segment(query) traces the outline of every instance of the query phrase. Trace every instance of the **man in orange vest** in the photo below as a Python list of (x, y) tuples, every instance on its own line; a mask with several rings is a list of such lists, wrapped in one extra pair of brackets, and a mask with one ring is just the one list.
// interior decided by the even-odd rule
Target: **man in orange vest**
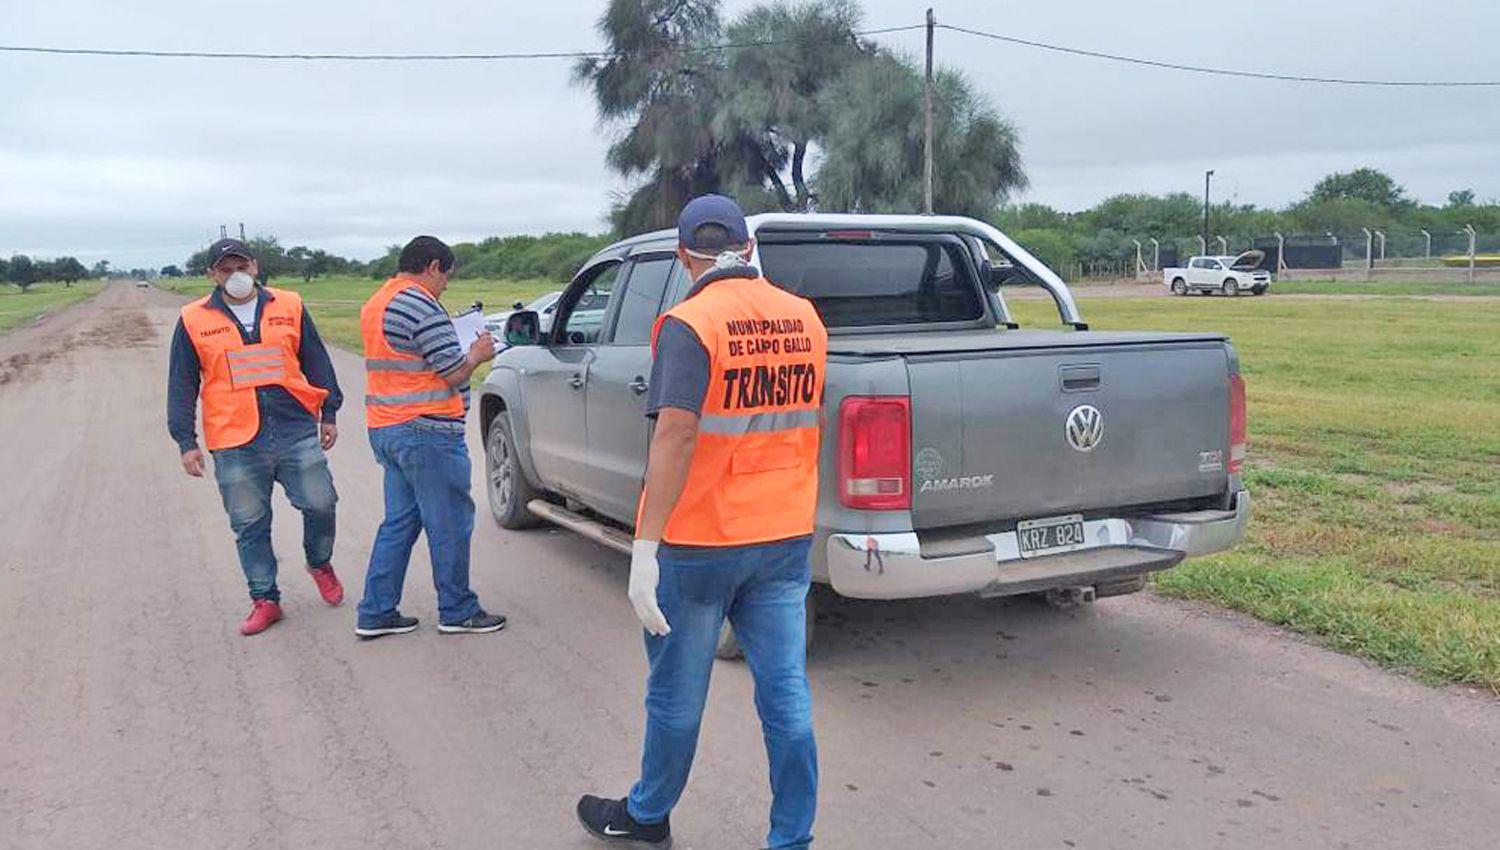
[(447, 287), (456, 262), (450, 247), (432, 236), (418, 236), (404, 247), (398, 259), (398, 271), (362, 306), (360, 317), (366, 367), (366, 418), (373, 452), (383, 468), (386, 514), (373, 544), (355, 632), (362, 640), (415, 631), (419, 621), (398, 611), (411, 550), (419, 534), (426, 532), (438, 599), (440, 634), (491, 633), (504, 628), (506, 617), (485, 612), (469, 585), (470, 545), (475, 509), (470, 493), (471, 468), (465, 438), (470, 376), (479, 365), (494, 358), (494, 342), (487, 332), (471, 340), (458, 340), (452, 321), (438, 300)]
[(328, 353), (297, 293), (255, 285), (258, 266), (250, 250), (236, 239), (221, 239), (210, 246), (207, 276), (215, 282), (214, 292), (183, 307), (172, 341), (168, 393), (168, 424), (188, 476), (203, 477), (205, 466), (194, 426), (196, 404), (201, 393), (204, 440), (214, 459), (214, 474), (237, 541), (238, 554), (252, 600), (252, 610), (239, 629), (246, 636), (260, 633), (282, 618), (271, 537), (271, 494), (277, 481), (304, 517), (304, 549), (309, 571), (323, 599), (330, 605), (339, 605), (344, 591), (330, 563), (334, 544), (336, 495), (325, 453), (337, 440), (335, 416), (343, 398)]
[(650, 671), (641, 776), (626, 799), (581, 798), (576, 815), (589, 833), (605, 841), (664, 848), (671, 845), (669, 815), (685, 788), (694, 755), (719, 633), (726, 616), (742, 646), (755, 681), (756, 700), (769, 759), (773, 798), (767, 844), (772, 848), (803, 848), (811, 841), (816, 802), (817, 761), (805, 664), (805, 608), (810, 579), (808, 558), (818, 487), (818, 459), (827, 333), (811, 303), (768, 282), (748, 262), (753, 246), (743, 214), (731, 199), (711, 194), (692, 200), (678, 217), (679, 259), (696, 283), (686, 299), (659, 318), (653, 334), (654, 357), (648, 409), (656, 420), (632, 553), (629, 596), (644, 630)]

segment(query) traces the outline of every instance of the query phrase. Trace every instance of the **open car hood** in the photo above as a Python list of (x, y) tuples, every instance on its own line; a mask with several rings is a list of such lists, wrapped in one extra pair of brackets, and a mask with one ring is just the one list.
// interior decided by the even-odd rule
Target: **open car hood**
[(1231, 265), (1231, 269), (1242, 271), (1252, 270), (1258, 268), (1266, 256), (1265, 251), (1258, 249), (1251, 249), (1237, 256)]

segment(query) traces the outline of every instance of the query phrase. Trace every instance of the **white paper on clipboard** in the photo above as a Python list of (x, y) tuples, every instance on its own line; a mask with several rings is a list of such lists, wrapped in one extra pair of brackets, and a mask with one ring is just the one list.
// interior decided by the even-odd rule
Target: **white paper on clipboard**
[(460, 348), (466, 351), (480, 335), (488, 333), (484, 315), (480, 311), (471, 309), (451, 318), (457, 337)]

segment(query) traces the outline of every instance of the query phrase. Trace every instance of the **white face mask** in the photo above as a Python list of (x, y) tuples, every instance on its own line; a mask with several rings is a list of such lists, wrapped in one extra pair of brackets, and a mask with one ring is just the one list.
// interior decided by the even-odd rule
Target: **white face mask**
[(725, 250), (716, 255), (709, 254), (691, 249), (684, 249), (688, 255), (697, 259), (713, 261), (712, 271), (743, 266), (749, 262), (750, 252), (748, 248), (740, 251), (730, 250)]
[(249, 296), (253, 291), (255, 282), (253, 277), (244, 271), (236, 271), (228, 277), (223, 286), (226, 294), (235, 299), (243, 299)]

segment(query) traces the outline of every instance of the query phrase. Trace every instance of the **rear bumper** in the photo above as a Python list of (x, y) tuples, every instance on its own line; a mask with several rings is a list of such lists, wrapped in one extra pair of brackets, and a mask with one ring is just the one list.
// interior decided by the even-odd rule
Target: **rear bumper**
[(1249, 520), (1250, 500), (1247, 490), (1236, 493), (1233, 509), (1125, 518), (1105, 518), (1085, 521), (1084, 531), (1090, 547), (1067, 553), (1022, 559), (1014, 530), (975, 537), (962, 553), (924, 557), (918, 533), (866, 534), (832, 533), (825, 544), (829, 581), (839, 594), (856, 598), (889, 599), (968, 593), (999, 596), (1063, 587), (1095, 585), (1174, 566), (1185, 558), (1226, 550), (1242, 538)]

